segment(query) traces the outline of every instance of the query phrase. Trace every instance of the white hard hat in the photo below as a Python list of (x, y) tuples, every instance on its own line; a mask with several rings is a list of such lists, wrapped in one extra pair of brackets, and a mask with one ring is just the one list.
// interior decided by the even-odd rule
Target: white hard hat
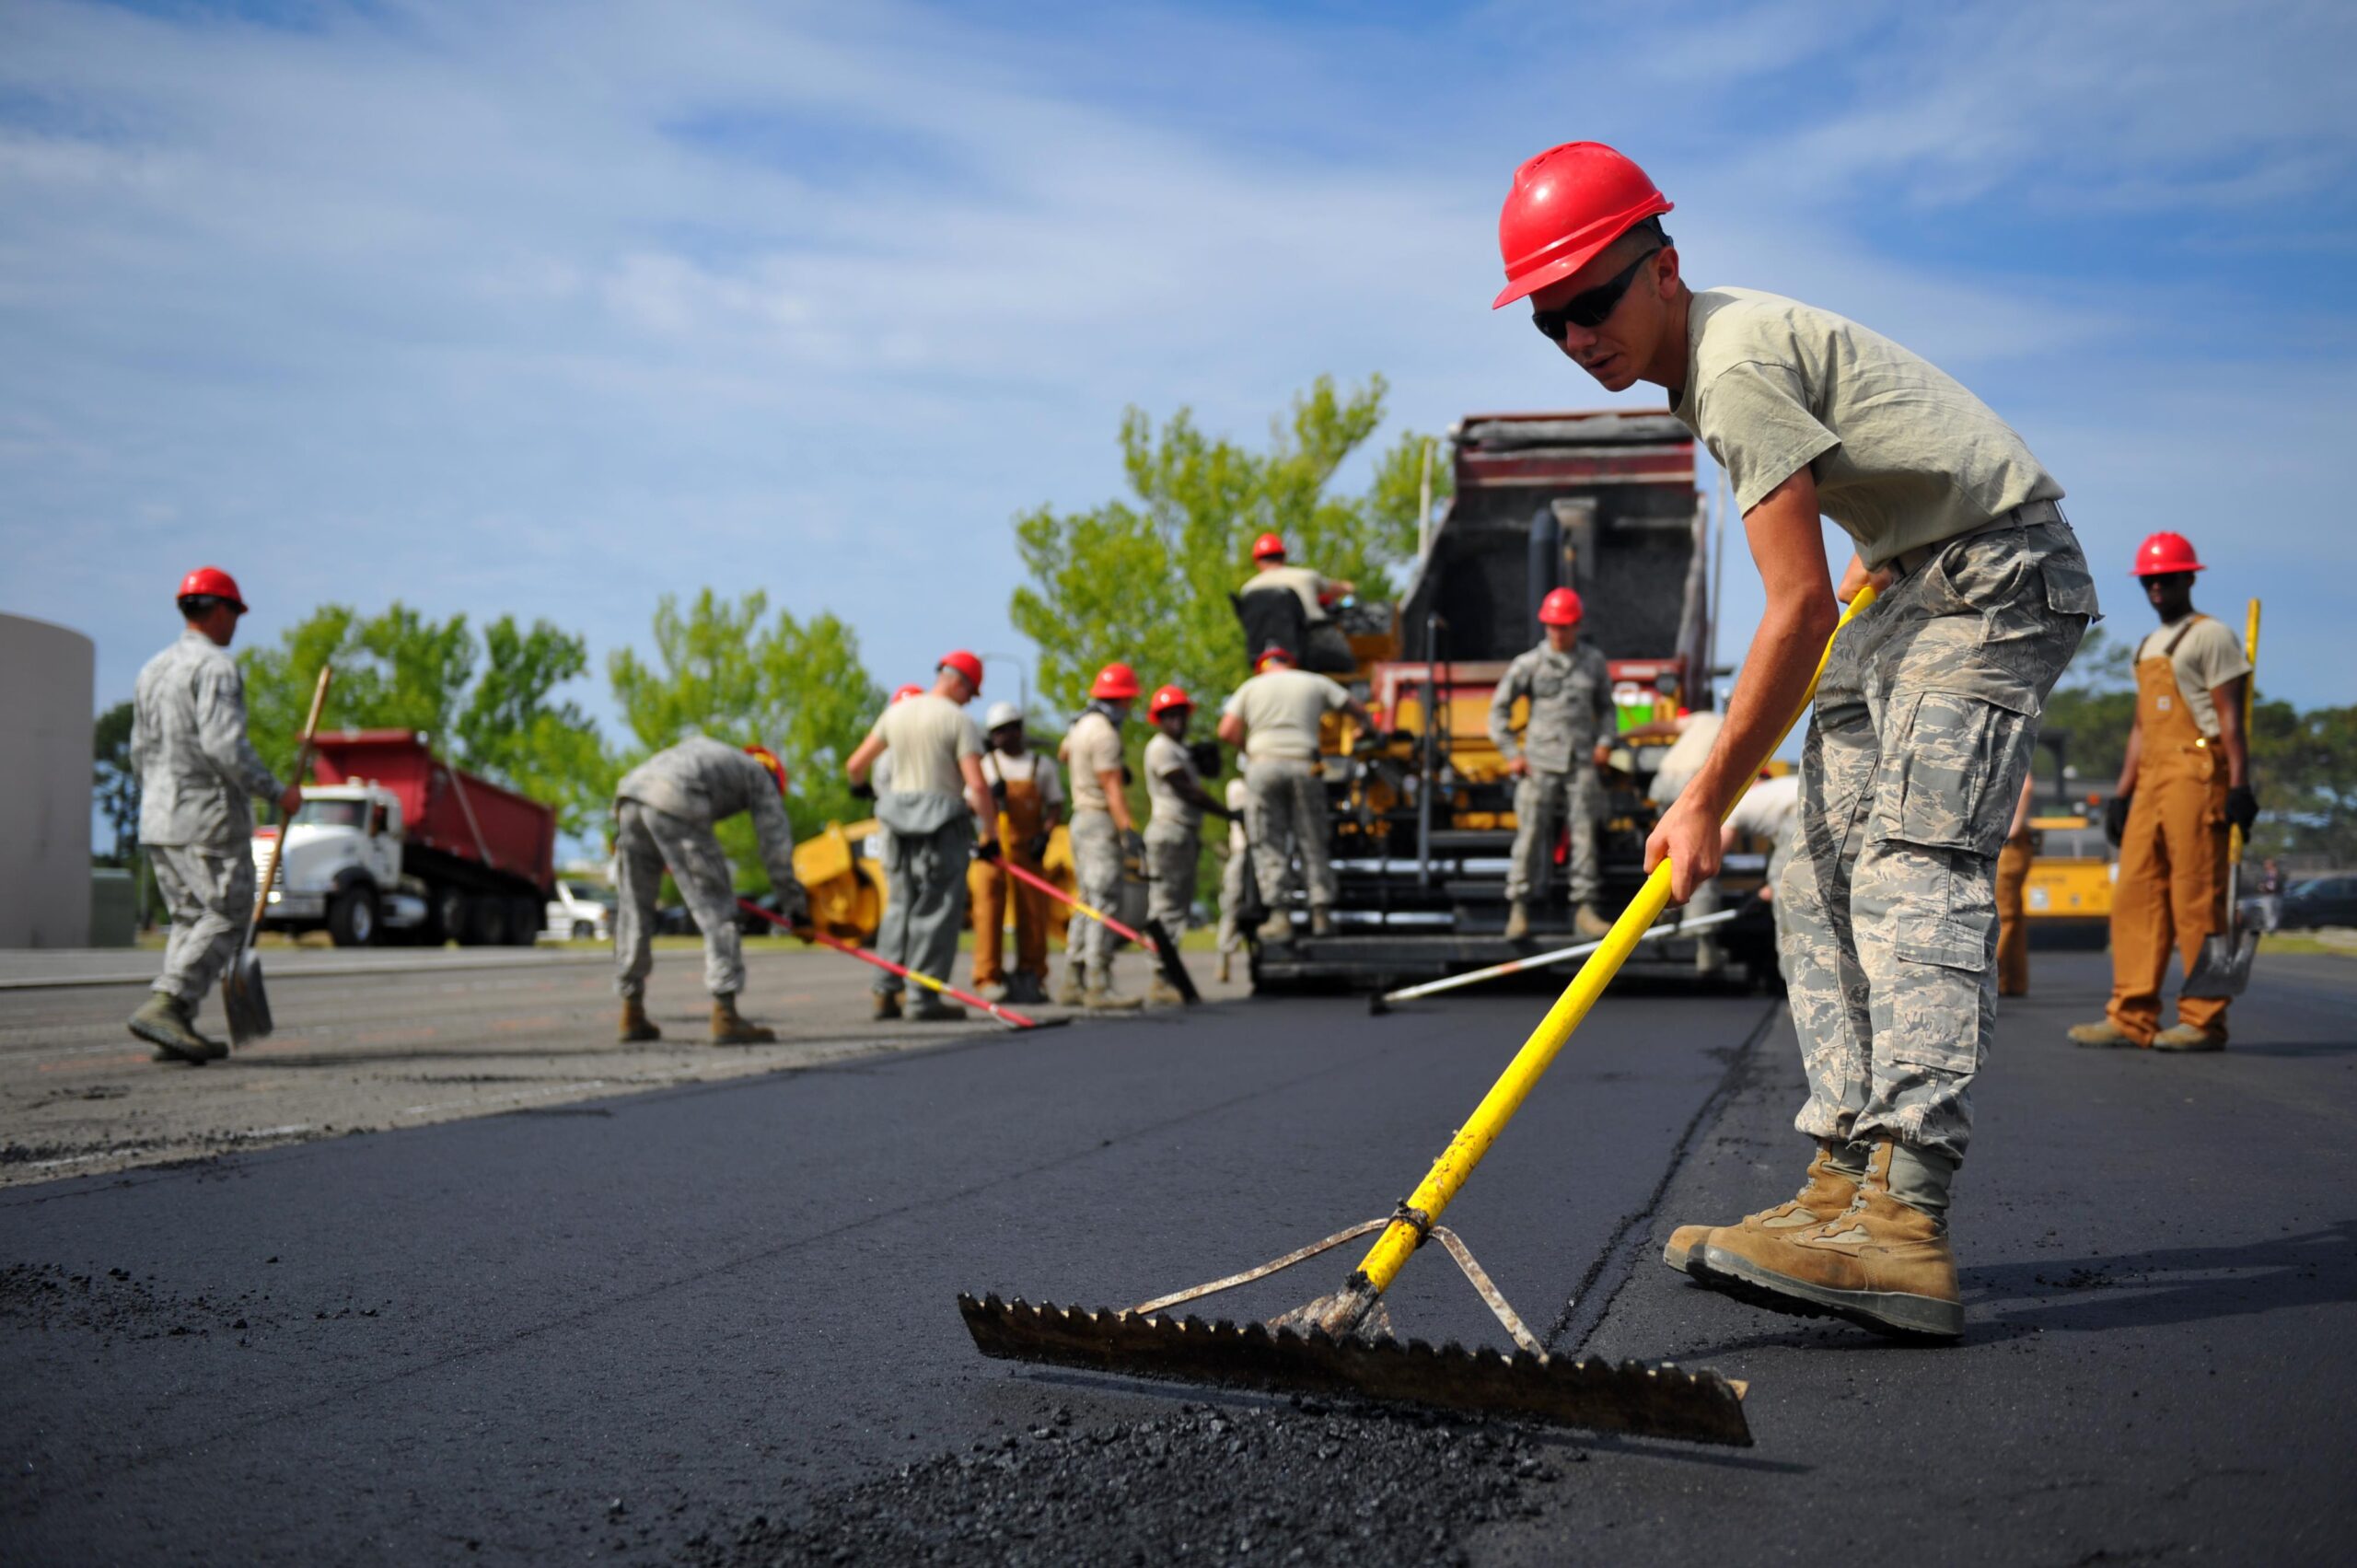
[(1020, 709), (1012, 702), (1001, 701), (993, 704), (986, 712), (984, 726), (986, 731), (993, 731), (1004, 726), (1023, 722), (1023, 714)]

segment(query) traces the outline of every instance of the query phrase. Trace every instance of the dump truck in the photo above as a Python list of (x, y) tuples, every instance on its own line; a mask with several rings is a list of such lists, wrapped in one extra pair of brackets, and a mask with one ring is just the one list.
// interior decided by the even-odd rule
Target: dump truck
[[(1333, 819), (1331, 850), (1339, 882), (1332, 936), (1308, 936), (1298, 887), (1268, 900), (1296, 917), (1294, 941), (1255, 945), (1252, 972), (1262, 989), (1324, 981), (1379, 986), (1487, 965), (1573, 941), (1559, 841), (1556, 877), (1533, 899), (1531, 942), (1506, 944), (1504, 887), (1515, 828), (1514, 783), (1487, 731), (1491, 700), (1511, 660), (1541, 639), (1536, 611), (1550, 588), (1573, 587), (1585, 605), (1581, 634), (1608, 657), (1620, 731), (1713, 705), (1706, 499), (1697, 490), (1693, 437), (1666, 410), (1471, 414), (1449, 432), (1455, 494), (1425, 534), (1399, 600), (1346, 607), (1339, 617), (1360, 665), (1352, 680), (1380, 732), (1362, 738), (1341, 718), (1329, 720), (1322, 767)], [(1598, 833), (1605, 912), (1617, 912), (1643, 883), (1643, 844), (1659, 815), (1648, 790), (1670, 741), (1616, 744)], [(1735, 979), (1775, 983), (1773, 921), (1756, 899), (1771, 845), (1738, 844), (1719, 880), (1724, 903), (1747, 906), (1724, 928), (1720, 946)], [(1631, 969), (1692, 972), (1700, 955), (1694, 937), (1650, 942)]]
[[(276, 881), (266, 890), (265, 926), (285, 931), (326, 930), (337, 946), (367, 946), (382, 942), (526, 947), (538, 940), (555, 883), (556, 812), (552, 807), (444, 762), (434, 755), (424, 732), (385, 729), (323, 733), (315, 739), (315, 781), (303, 785), (304, 803), (288, 825)], [(277, 827), (258, 830), (253, 849), (258, 877), (267, 873)]]

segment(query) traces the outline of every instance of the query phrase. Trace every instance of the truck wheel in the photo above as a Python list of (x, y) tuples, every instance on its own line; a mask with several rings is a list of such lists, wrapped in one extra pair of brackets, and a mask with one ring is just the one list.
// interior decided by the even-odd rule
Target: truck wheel
[(572, 938), (577, 941), (593, 941), (596, 937), (596, 930), (594, 923), (586, 920), (575, 920), (572, 928)]
[(470, 940), (469, 930), (470, 902), (462, 889), (455, 887), (444, 886), (435, 889), (431, 896), (431, 916), (425, 939), (429, 945), (438, 947), (447, 942), (465, 944)]
[(522, 947), (534, 947), (545, 923), (545, 906), (540, 900), (526, 896), (517, 896), (508, 900), (509, 912), (508, 945)]
[(375, 889), (367, 887), (353, 887), (336, 895), (331, 903), (326, 923), (331, 938), (337, 947), (375, 946), (379, 936), (379, 906)]
[(505, 900), (496, 897), (482, 897), (470, 900), (469, 937), (471, 945), (493, 947), (505, 945), (508, 911)]

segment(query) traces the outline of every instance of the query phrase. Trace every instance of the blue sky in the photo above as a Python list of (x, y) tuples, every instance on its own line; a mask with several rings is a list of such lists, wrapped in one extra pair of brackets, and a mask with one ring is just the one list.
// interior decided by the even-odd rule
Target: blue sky
[[(2357, 424), (2357, 118), (2345, 94), (2357, 9), (2344, 6), (1758, 4), (1083, 6), (409, 3), (120, 6), (11, 0), (0, 22), (0, 608), (77, 626), (99, 642), (99, 700), (113, 702), (173, 629), (170, 585), (198, 561), (238, 574), (262, 638), (324, 600), (553, 618), (607, 650), (644, 643), (657, 594), (761, 587), (795, 611), (844, 614), (885, 684), (919, 678), (947, 645), (1013, 651), (1011, 515), (1032, 505), (1094, 505), (1120, 489), (1114, 431), (1128, 402), (1249, 439), (1316, 374), (1390, 378), (1396, 426), (1438, 431), (1463, 412), (1608, 401), (1508, 311), (1493, 316), (1495, 209), (1517, 160), (1560, 139), (1603, 139), (1640, 158), (1669, 194), (1689, 278), (1780, 290), (1844, 312), (1931, 355), (1990, 400), (2061, 477), (2119, 627), (2148, 624), (2123, 567), (2145, 531), (2180, 528), (2214, 561), (2202, 597), (2224, 612), (2260, 593), (2270, 610), (2261, 689), (2310, 703), (2351, 700), (2342, 626), (2357, 556), (2340, 461)], [(1747, 627), (1759, 594), (1732, 570), (1728, 626)]]

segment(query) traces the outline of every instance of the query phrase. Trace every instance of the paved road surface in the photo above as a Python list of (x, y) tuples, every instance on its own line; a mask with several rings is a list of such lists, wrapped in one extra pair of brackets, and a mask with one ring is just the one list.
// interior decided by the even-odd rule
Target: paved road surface
[[(155, 956), (118, 952), (16, 955), (0, 969), (0, 1187), (509, 1110), (830, 1063), (1001, 1028), (978, 1013), (972, 1025), (872, 1022), (869, 986), (877, 971), (850, 959), (785, 942), (749, 943), (745, 1012), (782, 1033), (774, 1046), (713, 1048), (699, 952), (658, 952), (648, 1004), (666, 1038), (654, 1045), (618, 1046), (610, 957), (595, 953), (478, 950), (268, 951), (262, 960), (278, 1031), (203, 1069), (157, 1063), (123, 1024), (154, 979)], [(1241, 994), (1213, 983), (1208, 954), (1191, 961), (1206, 994)], [(1144, 959), (1120, 959), (1121, 985), (1144, 986)], [(208, 1033), (224, 1029), (218, 1001), (209, 997), (198, 1023)], [(1025, 1016), (1057, 1017), (1062, 1010), (1041, 1006)]]
[[(6, 1460), (0, 1560), (29, 1562), (756, 1561), (754, 1516), (852, 1519), (869, 1547), (900, 1539), (871, 1496), (903, 1467), (975, 1493), (1015, 1535), (963, 1537), (968, 1560), (1062, 1562), (1080, 1549), (1023, 1535), (1028, 1470), (924, 1461), (1147, 1421), (1202, 1434), (1181, 1392), (981, 1362), (951, 1306), (960, 1287), (1112, 1305), (1222, 1272), (1387, 1207), (1413, 1180), (1539, 1007), (1527, 993), (1370, 1018), (1348, 1001), (1265, 1002), (941, 1048), (0, 1192)], [(1367, 1448), (1414, 1476), (1444, 1543), (1288, 1534), (1243, 1513), (1259, 1476), (1174, 1504), (1076, 1504), (1147, 1561), (1216, 1560), (1562, 1562), (1891, 1558), (1912, 1562), (2347, 1561), (2357, 1535), (2348, 1456), (2357, 1449), (2357, 966), (2270, 955), (2227, 1054), (2201, 1059), (2074, 1051), (2057, 1037), (2100, 997), (2099, 959), (2040, 955), (2038, 997), (2008, 1005), (1957, 1211), (1971, 1329), (1962, 1347), (1931, 1352), (1764, 1313), (1686, 1287), (1650, 1257), (1679, 1219), (1732, 1216), (1790, 1191), (1806, 1150), (1788, 1131), (1798, 1078), (1782, 1011), (1756, 999), (1666, 993), (1608, 996), (1450, 1215), (1510, 1296), (1564, 1349), (1678, 1358), (1752, 1379), (1753, 1451), (1555, 1436), (1540, 1445), (1511, 1508), (1452, 1513), (1467, 1434), (1365, 1423)], [(1394, 1294), (1402, 1328), (1431, 1339), (1501, 1340), (1444, 1260), (1425, 1257)], [(1287, 1494), (1347, 1497), (1361, 1478), (1349, 1445), (1288, 1447)], [(1339, 1418), (1243, 1399), (1218, 1403), (1254, 1432)], [(1330, 1285), (1333, 1268), (1240, 1306), (1265, 1309)]]

